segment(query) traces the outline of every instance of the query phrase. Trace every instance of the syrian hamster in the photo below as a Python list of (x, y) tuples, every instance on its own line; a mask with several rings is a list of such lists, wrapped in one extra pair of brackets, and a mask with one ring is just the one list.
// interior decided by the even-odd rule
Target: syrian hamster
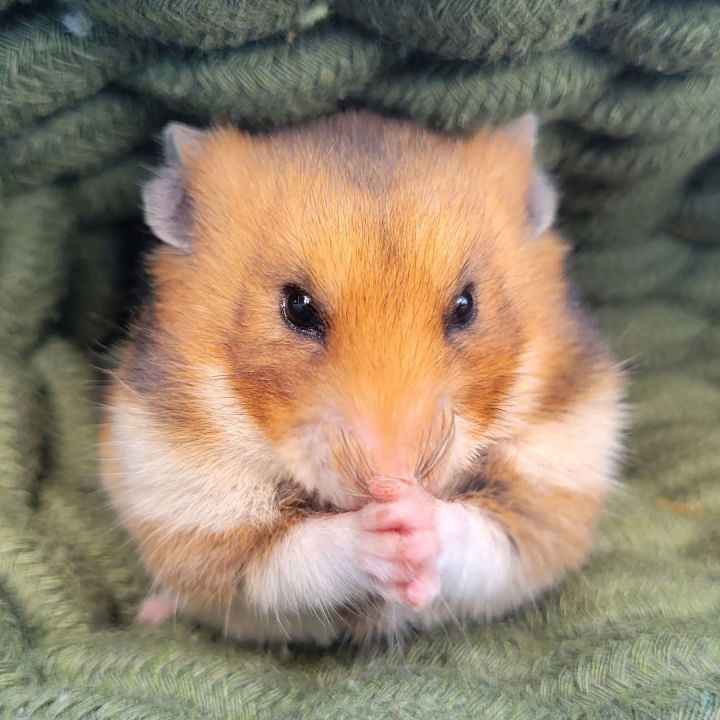
[(349, 112), (256, 136), (228, 127), (200, 130), (174, 123), (164, 130), (164, 162), (142, 190), (146, 222), (162, 243), (146, 259), (151, 291), (119, 351), (101, 430), (102, 485), (155, 584), (137, 619), (156, 623), (177, 612), (217, 625), (237, 638), (262, 641), (297, 640), (326, 643), (342, 636), (361, 642), (434, 626), (451, 618), (493, 619), (530, 600), (580, 565), (590, 546), (599, 512), (616, 479), (623, 427), (623, 376), (565, 277), (566, 244), (553, 229), (557, 201), (552, 182), (534, 163), (537, 120), (528, 114), (501, 128), (480, 130), (468, 137), (443, 137), (405, 121)]

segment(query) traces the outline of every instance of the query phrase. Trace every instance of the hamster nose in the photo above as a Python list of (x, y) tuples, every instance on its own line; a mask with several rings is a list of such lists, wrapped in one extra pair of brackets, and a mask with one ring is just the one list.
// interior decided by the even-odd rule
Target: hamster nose
[(409, 463), (393, 462), (384, 466), (380, 466), (374, 471), (372, 476), (367, 480), (367, 487), (368, 491), (375, 499), (387, 501), (393, 500), (402, 493), (402, 488), (409, 485), (415, 484), (416, 480), (414, 470)]
[(397, 404), (393, 407), (373, 407), (371, 411), (356, 411), (351, 416), (345, 415), (343, 434), (346, 441), (344, 445), (345, 467), (355, 466), (368, 492), (378, 499), (387, 499), (398, 494), (406, 484), (414, 484), (424, 479), (433, 463), (445, 452), (452, 427), (452, 417), (443, 398), (429, 396), (426, 401), (413, 403), (410, 407)]
[(415, 475), (418, 462), (418, 444), (412, 435), (399, 436), (395, 433), (391, 436), (384, 433), (364, 430), (356, 434), (362, 453), (365, 457), (370, 474), (367, 480), (369, 492), (378, 499), (389, 499), (397, 494), (397, 489), (406, 484), (410, 484), (416, 481)]

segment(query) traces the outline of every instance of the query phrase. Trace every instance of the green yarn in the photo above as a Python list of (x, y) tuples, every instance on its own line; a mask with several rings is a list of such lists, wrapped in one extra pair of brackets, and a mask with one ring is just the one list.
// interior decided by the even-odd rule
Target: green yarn
[[(645, 239), (668, 212), (676, 206), (687, 171), (681, 164), (680, 169), (666, 168), (664, 172), (653, 177), (644, 177), (625, 187), (612, 189), (595, 186), (583, 188), (576, 194), (565, 194), (566, 228), (571, 235), (584, 244), (624, 245)], [(572, 176), (562, 186), (567, 187), (573, 180)]]
[(8, 8), (13, 5), (23, 3), (29, 3), (33, 0), (0, 0), (0, 12)]
[(102, 227), (91, 230), (80, 230), (68, 240), (68, 249), (70, 254), (69, 277), (65, 296), (61, 304), (61, 326), (85, 352), (99, 349), (93, 345), (111, 330), (121, 310), (120, 294), (127, 265), (126, 258), (133, 248), (129, 246), (127, 233), (119, 229)]
[(194, 0), (190, 2), (177, 2), (173, 0), (133, 0), (120, 3), (105, 2), (101, 0), (70, 0), (67, 5), (79, 11), (86, 12), (125, 33), (143, 38), (153, 38), (172, 45), (196, 47), (206, 50), (237, 46), (297, 26), (304, 27), (319, 13), (312, 8), (320, 9), (319, 18), (326, 13), (327, 4), (313, 0), (295, 0), (288, 2), (281, 0)]
[(636, 408), (634, 415), (635, 422), (650, 424), (657, 423), (716, 422), (720, 421), (720, 388), (713, 382), (680, 376), (676, 373), (668, 372), (664, 374), (659, 373), (651, 378), (640, 379), (635, 382), (631, 399)]
[(671, 284), (679, 278), (682, 271), (688, 266), (692, 253), (687, 244), (666, 235), (650, 239), (644, 242), (613, 248), (590, 251), (579, 250), (572, 259), (574, 273), (581, 283), (585, 296), (593, 300), (600, 299), (607, 301), (615, 299), (636, 300)]
[(0, 138), (12, 134), (29, 122), (46, 116), (98, 91), (107, 83), (120, 76), (140, 57), (137, 46), (132, 41), (112, 35), (98, 25), (93, 26), (92, 33), (87, 37), (77, 37), (64, 28), (56, 16), (23, 16), (2, 27), (0, 37), (0, 86), (4, 90), (0, 99)]
[(117, 222), (137, 215), (140, 204), (140, 183), (147, 173), (143, 171), (143, 158), (132, 155), (116, 163), (112, 163), (96, 173), (81, 178), (65, 186), (68, 209), (75, 217), (79, 225), (87, 226)]
[(8, 194), (14, 190), (52, 182), (63, 177), (92, 172), (107, 162), (128, 153), (147, 140), (148, 136), (161, 122), (153, 108), (134, 99), (114, 92), (104, 91), (67, 110), (58, 113), (32, 127), (30, 131), (9, 137), (0, 144), (0, 183)]
[(698, 74), (687, 77), (663, 77), (655, 79), (644, 78), (636, 82), (630, 81), (611, 89), (600, 98), (591, 110), (581, 118), (582, 124), (588, 129), (620, 137), (637, 135), (663, 137), (676, 133), (685, 133), (694, 128), (717, 126), (720, 121), (720, 76)]
[(0, 461), (3, 471), (0, 477), (0, 486), (3, 501), (0, 507), (0, 515), (5, 522), (19, 514), (27, 514), (29, 506), (33, 505), (37, 490), (36, 485), (42, 469), (43, 434), (42, 430), (43, 412), (38, 382), (17, 359), (0, 355)]
[(473, 3), (466, 0), (447, 0), (435, 3), (410, 0), (388, 3), (381, 0), (341, 0), (336, 5), (342, 14), (362, 23), (372, 31), (399, 44), (418, 48), (452, 59), (480, 59), (485, 63), (507, 58), (515, 59), (529, 54), (552, 50), (565, 45), (575, 37), (582, 37), (591, 29), (612, 19), (622, 23), (636, 9), (645, 5), (648, 0), (570, 0), (562, 3), (543, 0), (529, 0), (519, 3), (514, 0), (481, 0)]
[(699, 191), (689, 194), (683, 198), (678, 208), (669, 221), (669, 227), (686, 239), (698, 242), (720, 243), (720, 188)]
[(408, 70), (388, 75), (373, 86), (368, 93), (370, 103), (379, 109), (403, 114), (439, 130), (450, 131), (468, 130), (484, 123), (503, 123), (525, 112), (537, 111), (544, 119), (577, 115), (590, 102), (605, 93), (616, 69), (614, 63), (579, 49), (571, 48), (542, 55), (532, 61), (508, 67), (479, 68), (469, 63), (452, 66), (433, 67), (427, 70)]
[(598, 26), (592, 40), (604, 46), (614, 55), (620, 57), (632, 64), (639, 65), (657, 72), (681, 72), (699, 69), (711, 69), (720, 62), (720, 8), (716, 3), (703, 0), (691, 0), (675, 4), (659, 2), (648, 5), (644, 3), (626, 4), (630, 13)]
[(720, 314), (720, 297), (717, 292), (717, 288), (720, 276), (720, 255), (713, 251), (698, 251), (691, 266), (687, 269), (685, 281), (678, 287), (676, 295), (696, 307), (705, 310), (713, 316)]
[(676, 364), (688, 356), (691, 342), (696, 339), (708, 328), (710, 321), (701, 315), (675, 306), (666, 301), (651, 301), (644, 303), (606, 305), (597, 312), (602, 325), (608, 334), (616, 337), (615, 345), (619, 356), (643, 367), (665, 367)]
[[(709, 0), (440, 0), (327, 0), (131, 0), (122, 3), (88, 0), (0, 2), (0, 718), (159, 720), (423, 718), (708, 718), (720, 716), (720, 451), (720, 35), (717, 3)], [(293, 649), (286, 658), (231, 642), (184, 621), (157, 628), (133, 627), (132, 617), (149, 586), (131, 546), (97, 488), (96, 437), (103, 346), (114, 339), (136, 285), (136, 250), (152, 241), (140, 221), (139, 185), (158, 157), (157, 130), (169, 118), (204, 124), (224, 118), (259, 131), (346, 107), (366, 106), (450, 132), (466, 132), (484, 123), (501, 124), (530, 109), (542, 116), (539, 158), (561, 187), (563, 228), (572, 244), (571, 271), (632, 379), (629, 401), (632, 424), (623, 483), (602, 521), (598, 542), (582, 573), (568, 578), (543, 599), (500, 622), (448, 628), (408, 639), (402, 650)]]
[(214, 53), (183, 61), (182, 56), (167, 53), (162, 60), (143, 68), (126, 80), (134, 90), (159, 98), (174, 109), (200, 118), (213, 117), (231, 120), (253, 128), (282, 124), (325, 113), (337, 107), (339, 102), (362, 94), (381, 69), (384, 53), (381, 45), (346, 30), (327, 27), (311, 31), (290, 44), (284, 39), (272, 40), (261, 45)]
[(0, 693), (14, 687), (27, 687), (35, 683), (38, 679), (37, 673), (32, 664), (29, 645), (25, 636), (22, 620), (19, 616), (9, 597), (0, 592), (0, 637), (4, 638), (0, 649)]
[(93, 374), (85, 358), (76, 347), (64, 339), (50, 338), (33, 353), (32, 366), (41, 380), (43, 390), (47, 397), (46, 411), (50, 422), (46, 438), (45, 459), (59, 478), (84, 478), (88, 484), (87, 490), (93, 488), (97, 470), (94, 451), (97, 441), (94, 429), (97, 419), (90, 397)]
[(63, 210), (61, 195), (56, 191), (38, 191), (37, 193), (19, 196), (5, 202), (0, 221), (0, 331), (6, 351), (11, 348), (19, 353), (30, 349), (44, 329), (60, 298), (65, 280), (63, 276), (62, 246), (69, 231), (72, 219)]
[(169, 709), (167, 704), (156, 704), (151, 700), (138, 699), (132, 696), (120, 697), (91, 687), (80, 690), (68, 690), (63, 684), (55, 686), (36, 687), (20, 685), (8, 692), (0, 702), (0, 709), (6, 717), (31, 717), (35, 720), (53, 720), (59, 718), (74, 718), (78, 719), (116, 717), (125, 719), (151, 717), (155, 720), (189, 720), (197, 716), (174, 707)]
[(606, 186), (623, 185), (645, 179), (670, 167), (675, 173), (680, 166), (690, 171), (720, 143), (720, 126), (711, 125), (693, 132), (684, 133), (679, 137), (674, 137), (670, 140), (654, 141), (603, 138), (596, 140), (590, 135), (576, 133), (574, 137), (565, 135), (564, 151), (555, 168), (563, 175), (571, 175), (581, 182), (600, 181)]
[[(120, 622), (127, 626), (133, 619), (132, 610), (147, 594), (147, 580), (141, 570), (133, 549), (118, 526), (111, 509), (98, 506), (95, 490), (79, 490), (61, 482), (63, 478), (55, 477), (52, 484), (43, 489), (40, 501), (47, 510), (42, 517), (42, 530), (50, 537), (64, 538), (64, 529), (72, 527), (73, 531), (71, 544), (72, 566), (80, 579), (84, 592), (92, 596), (92, 613), (94, 624), (105, 626)], [(97, 530), (98, 526), (106, 527), (107, 531), (99, 536)]]

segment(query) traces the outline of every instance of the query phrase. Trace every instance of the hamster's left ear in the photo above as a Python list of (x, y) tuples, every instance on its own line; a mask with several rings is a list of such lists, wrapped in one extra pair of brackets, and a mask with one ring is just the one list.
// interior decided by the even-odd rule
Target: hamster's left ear
[(192, 243), (193, 225), (193, 211), (187, 191), (187, 164), (190, 158), (202, 152), (202, 146), (205, 136), (204, 132), (180, 123), (171, 123), (163, 129), (162, 139), (164, 154), (164, 163), (156, 172), (155, 176), (142, 187), (142, 197), (145, 220), (156, 236), (161, 240), (181, 250), (189, 251)]
[(537, 116), (533, 113), (528, 113), (518, 118), (503, 128), (502, 132), (506, 134), (514, 144), (527, 149), (531, 156), (532, 166), (530, 181), (526, 197), (527, 220), (532, 236), (537, 237), (549, 229), (555, 221), (558, 203), (557, 193), (548, 175), (538, 167), (534, 157), (537, 141), (539, 122)]

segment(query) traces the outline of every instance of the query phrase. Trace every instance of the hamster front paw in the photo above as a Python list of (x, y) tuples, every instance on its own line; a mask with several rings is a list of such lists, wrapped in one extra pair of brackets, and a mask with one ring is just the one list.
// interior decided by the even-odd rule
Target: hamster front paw
[(360, 565), (374, 583), (379, 594), (386, 599), (406, 605), (419, 610), (429, 605), (439, 592), (439, 580), (437, 567), (440, 545), (436, 522), (436, 500), (432, 496), (416, 487), (408, 485), (396, 498), (388, 502), (372, 502), (360, 511), (361, 521), (359, 547)]

